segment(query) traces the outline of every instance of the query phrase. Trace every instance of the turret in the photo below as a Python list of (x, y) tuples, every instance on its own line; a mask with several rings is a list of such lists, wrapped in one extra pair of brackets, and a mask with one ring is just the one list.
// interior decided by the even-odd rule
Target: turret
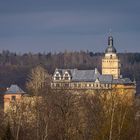
[(114, 37), (110, 36), (108, 38), (108, 46), (105, 51), (105, 56), (102, 60), (102, 74), (107, 75), (113, 75), (113, 78), (116, 79), (120, 78), (120, 61), (117, 55), (117, 51), (114, 46), (113, 38)]
[(110, 36), (108, 38), (108, 46), (105, 51), (105, 53), (116, 53), (117, 52), (114, 46), (113, 45), (113, 38), (114, 37)]

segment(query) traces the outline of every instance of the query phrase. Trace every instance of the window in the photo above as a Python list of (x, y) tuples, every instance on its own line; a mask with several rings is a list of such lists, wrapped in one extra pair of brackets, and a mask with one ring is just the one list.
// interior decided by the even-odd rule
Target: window
[(81, 84), (78, 84), (79, 89), (81, 86)]
[(64, 76), (66, 77), (63, 79), (68, 80), (69, 80), (69, 77)]
[(67, 89), (69, 86), (69, 84), (64, 84), (64, 85)]
[(106, 88), (108, 88), (108, 84), (106, 84)]
[(56, 80), (60, 80), (60, 75), (58, 74), (56, 74), (55, 78)]
[(56, 87), (60, 87), (60, 84), (56, 84)]
[(65, 77), (68, 77), (68, 74), (66, 72)]
[(16, 99), (16, 96), (12, 96), (11, 99), (13, 101), (17, 100)]
[(111, 84), (109, 84), (109, 88), (111, 88)]
[(59, 77), (56, 77), (56, 80), (59, 80)]
[(69, 80), (70, 78), (69, 74), (67, 72), (64, 74), (64, 78), (62, 79), (66, 80)]
[(96, 83), (95, 86), (96, 88), (100, 88), (100, 84), (98, 83)]
[(75, 82), (74, 87), (77, 87), (77, 84)]

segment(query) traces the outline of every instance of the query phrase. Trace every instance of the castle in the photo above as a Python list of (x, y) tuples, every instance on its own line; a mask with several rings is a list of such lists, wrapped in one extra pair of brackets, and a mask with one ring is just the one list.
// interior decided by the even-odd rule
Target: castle
[[(106, 48), (104, 57), (102, 59), (102, 74), (101, 74), (96, 67), (94, 70), (88, 70), (68, 69), (56, 69), (52, 77), (52, 80), (51, 85), (52, 89), (59, 89), (76, 90), (74, 91), (81, 90), (91, 91), (100, 90), (104, 90), (108, 91), (114, 89), (118, 91), (119, 93), (124, 94), (122, 93), (127, 93), (131, 99), (135, 96), (136, 89), (136, 85), (135, 81), (132, 81), (128, 78), (123, 78), (120, 73), (121, 67), (120, 59), (119, 58), (117, 54), (117, 52), (113, 44), (113, 37), (109, 35), (108, 40), (108, 47)], [(5, 112), (9, 107), (11, 103), (12, 102), (16, 101), (21, 100), (21, 98), (25, 93), (23, 90), (16, 85), (12, 85), (8, 88), (0, 88), (1, 92), (0, 97), (0, 104), (4, 109)]]
[(102, 75), (96, 68), (93, 70), (88, 70), (68, 69), (56, 69), (53, 75), (52, 82), (51, 86), (52, 86), (53, 89), (63, 89), (61, 88), (68, 89), (79, 90), (84, 89), (89, 90), (102, 89), (106, 90), (113, 89), (121, 90), (121, 92), (127, 92), (131, 95), (129, 96), (134, 96), (135, 94), (136, 87), (135, 84), (135, 80), (134, 82), (132, 81), (128, 78), (123, 78), (120, 73), (121, 67), (120, 59), (119, 58), (117, 54), (117, 52), (113, 44), (113, 38), (114, 37), (110, 36), (108, 38), (108, 46), (105, 51), (105, 55), (102, 59)]

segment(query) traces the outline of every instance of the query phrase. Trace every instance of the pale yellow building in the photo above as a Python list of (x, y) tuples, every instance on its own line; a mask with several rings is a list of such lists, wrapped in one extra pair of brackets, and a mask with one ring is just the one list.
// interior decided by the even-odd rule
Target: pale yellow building
[(120, 61), (117, 55), (117, 52), (113, 44), (113, 38), (114, 37), (110, 36), (108, 38), (108, 46), (105, 51), (105, 55), (103, 59), (102, 60), (102, 74), (105, 75), (113, 75), (114, 80), (115, 79), (119, 79), (120, 77), (120, 70), (121, 66)]
[(135, 96), (136, 88), (136, 83), (129, 78), (124, 78), (120, 73), (121, 67), (120, 60), (118, 57), (117, 52), (113, 44), (113, 38), (114, 37), (110, 36), (108, 38), (108, 46), (105, 51), (105, 54), (102, 60), (102, 73), (99, 72), (96, 68), (93, 70), (88, 70), (68, 69), (56, 69), (53, 75), (51, 85), (53, 89), (60, 89), (65, 88), (63, 89), (84, 90), (82, 89), (87, 90), (94, 91), (98, 89), (99, 90), (111, 90), (117, 92), (115, 93), (127, 94), (131, 97), (133, 97)]

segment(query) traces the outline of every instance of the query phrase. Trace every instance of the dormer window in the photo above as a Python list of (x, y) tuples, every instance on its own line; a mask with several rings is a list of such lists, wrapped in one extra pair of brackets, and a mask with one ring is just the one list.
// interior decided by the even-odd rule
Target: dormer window
[(58, 80), (60, 80), (60, 78), (59, 74), (56, 74), (56, 75), (55, 79)]
[(70, 80), (71, 79), (70, 74), (66, 71), (63, 76), (63, 80)]
[(11, 100), (14, 101), (16, 100), (16, 96), (11, 96)]
[(61, 76), (59, 72), (57, 71), (54, 75), (54, 80), (61, 80)]
[(69, 80), (69, 75), (67, 74), (66, 73), (64, 79), (67, 80)]
[(96, 78), (95, 83), (100, 83), (99, 78)]

